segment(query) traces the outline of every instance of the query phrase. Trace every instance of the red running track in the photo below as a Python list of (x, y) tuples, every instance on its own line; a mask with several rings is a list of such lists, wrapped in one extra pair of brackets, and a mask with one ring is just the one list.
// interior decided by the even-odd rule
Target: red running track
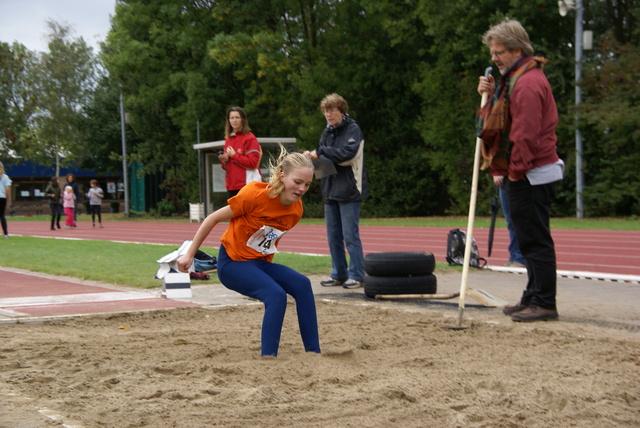
[[(556, 230), (551, 231), (556, 245), (558, 270), (629, 275), (640, 275), (640, 231), (578, 230)], [(105, 223), (105, 229), (92, 229), (89, 223), (79, 222), (79, 228), (50, 231), (48, 222), (9, 222), (9, 234), (46, 237), (86, 239), (178, 245), (192, 237), (200, 224), (193, 223), (145, 222), (119, 222)], [(447, 235), (450, 228), (436, 227), (374, 226), (361, 226), (361, 235), (365, 253), (389, 251), (425, 251), (433, 253), (437, 261), (445, 262)], [(328, 250), (324, 225), (308, 225), (300, 224), (283, 237), (279, 247), (280, 251), (308, 254), (328, 255)], [(508, 260), (508, 233), (506, 228), (496, 229), (492, 256), (487, 258), (488, 228), (476, 228), (473, 233), (480, 250), (480, 255), (488, 259), (491, 266), (500, 266)], [(226, 225), (217, 225), (203, 245), (218, 248), (220, 235), (226, 230)]]

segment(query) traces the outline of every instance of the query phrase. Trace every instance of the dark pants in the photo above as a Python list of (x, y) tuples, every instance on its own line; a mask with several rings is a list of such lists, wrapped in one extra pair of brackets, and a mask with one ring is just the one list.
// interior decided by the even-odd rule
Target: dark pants
[(101, 225), (101, 205), (97, 205), (91, 204), (90, 206), (91, 210), (92, 222), (95, 226), (95, 218), (97, 214), (98, 220), (98, 221)]
[(556, 183), (532, 186), (526, 178), (522, 180), (509, 182), (506, 189), (511, 213), (511, 217), (519, 245), (519, 249), (526, 260), (528, 279), (527, 285), (521, 299), (522, 304), (538, 306), (549, 309), (556, 309), (556, 288), (557, 280), (555, 248), (550, 229), (549, 218), (550, 205), (555, 196)]
[(62, 204), (61, 204), (57, 202), (49, 202), (49, 206), (51, 211), (51, 229), (55, 228), (54, 227), (54, 223), (59, 229), (60, 227), (60, 220), (62, 212)]
[(0, 198), (0, 221), (4, 235), (8, 235), (8, 232), (6, 219), (5, 214), (7, 202), (7, 198)]

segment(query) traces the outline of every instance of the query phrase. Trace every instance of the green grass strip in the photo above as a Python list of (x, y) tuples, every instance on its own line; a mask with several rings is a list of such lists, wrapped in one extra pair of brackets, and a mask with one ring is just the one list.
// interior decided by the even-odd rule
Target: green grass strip
[[(59, 275), (119, 285), (142, 288), (162, 287), (162, 281), (154, 278), (159, 266), (156, 261), (178, 247), (170, 245), (155, 245), (86, 240), (74, 240), (14, 236), (2, 242), (2, 253), (0, 257), (0, 266), (17, 268), (54, 275)], [(331, 268), (330, 256), (310, 256), (285, 253), (277, 253), (273, 261), (288, 266), (307, 275), (328, 275)], [(200, 249), (216, 257), (218, 252), (216, 248), (201, 247)], [(209, 281), (200, 281), (197, 283), (211, 283), (218, 282), (217, 275), (212, 274)]]

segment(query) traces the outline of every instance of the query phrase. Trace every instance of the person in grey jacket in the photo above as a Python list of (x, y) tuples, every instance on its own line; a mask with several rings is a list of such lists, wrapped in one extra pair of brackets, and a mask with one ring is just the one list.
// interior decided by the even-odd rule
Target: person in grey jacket
[(50, 181), (45, 190), (45, 195), (48, 201), (51, 212), (51, 222), (50, 229), (55, 230), (54, 224), (60, 230), (60, 220), (62, 212), (62, 208), (61, 189), (59, 184), (59, 180), (57, 176), (52, 176)]
[[(322, 286), (342, 286), (346, 288), (362, 287), (365, 273), (363, 249), (359, 233), (359, 223), (361, 202), (368, 197), (367, 174), (363, 156), (364, 136), (356, 121), (349, 117), (347, 103), (342, 96), (334, 93), (326, 96), (321, 102), (320, 106), (327, 123), (316, 150), (304, 152), (311, 159), (327, 158), (335, 164), (337, 174), (323, 177), (321, 185), (328, 242), (332, 261), (332, 271), (329, 279), (321, 282)], [(350, 258), (348, 267), (345, 249), (345, 244)]]

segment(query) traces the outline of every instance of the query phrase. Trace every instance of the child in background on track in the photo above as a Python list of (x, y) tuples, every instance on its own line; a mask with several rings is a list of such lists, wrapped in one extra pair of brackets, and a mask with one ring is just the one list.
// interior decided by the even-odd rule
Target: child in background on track
[(199, 227), (186, 254), (176, 261), (181, 272), (186, 272), (193, 263), (193, 258), (201, 244), (217, 224), (229, 220), (228, 228), (220, 239), (221, 243), (218, 256), (218, 277), (225, 287), (263, 302), (265, 310), (262, 324), (261, 343), (261, 357), (277, 356), (287, 304), (287, 293), (295, 299), (300, 332), (305, 351), (320, 354), (317, 318), (314, 297), (309, 278), (288, 267), (272, 262), (280, 237), (298, 223), (303, 213), (302, 198), (312, 182), (314, 171), (312, 161), (300, 153), (287, 154), (283, 146), (275, 164), (271, 164), (271, 177), (268, 183), (254, 181), (245, 185), (236, 196), (230, 198), (227, 205), (210, 214)]
[(64, 187), (63, 200), (63, 206), (66, 219), (65, 220), (65, 228), (74, 228), (75, 226), (74, 214), (76, 197), (72, 187), (68, 185)]
[(101, 206), (102, 200), (104, 196), (103, 190), (100, 188), (97, 180), (94, 179), (90, 181), (91, 187), (86, 195), (89, 199), (91, 211), (92, 219), (92, 227), (95, 228), (95, 220), (96, 214), (98, 217), (99, 227), (103, 228), (101, 220)]

